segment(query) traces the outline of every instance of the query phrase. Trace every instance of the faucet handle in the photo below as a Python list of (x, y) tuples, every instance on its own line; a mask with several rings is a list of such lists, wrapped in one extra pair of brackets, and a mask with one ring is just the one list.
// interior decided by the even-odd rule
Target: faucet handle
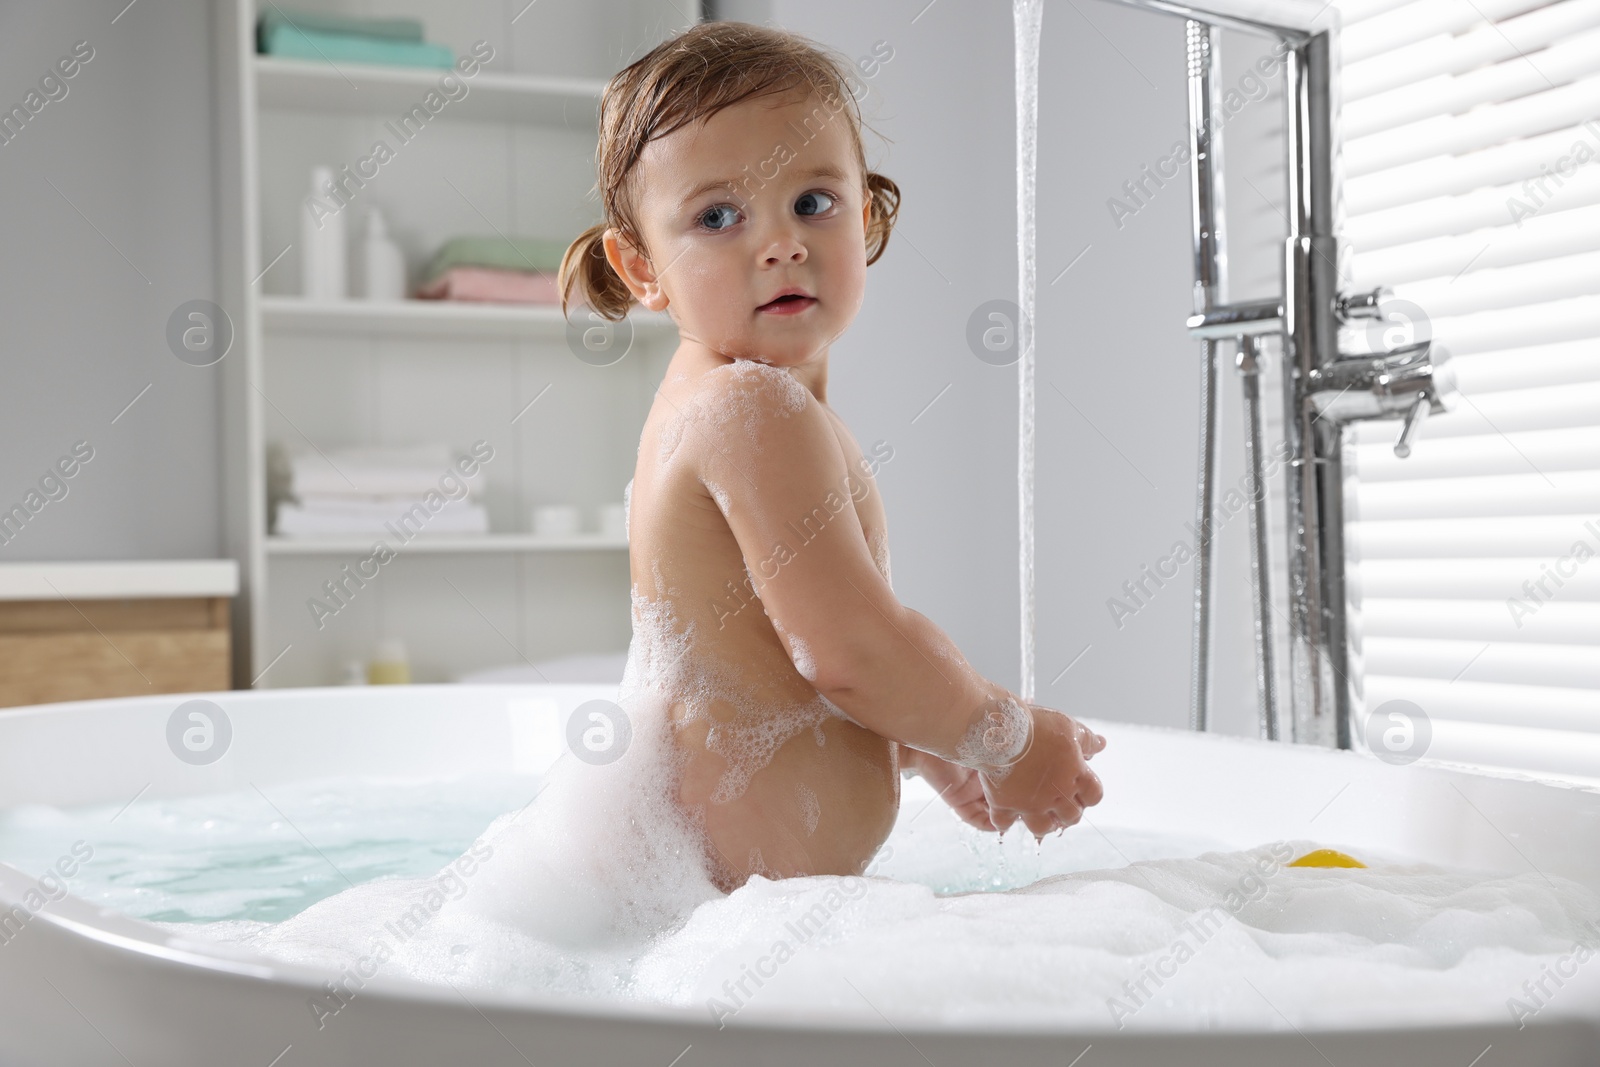
[(1393, 447), (1396, 457), (1402, 459), (1408, 458), (1412, 450), (1412, 445), (1423, 423), (1430, 413), (1433, 405), (1433, 394), (1426, 391), (1418, 394), (1405, 415), (1400, 434)]
[(1392, 296), (1392, 290), (1387, 287), (1381, 286), (1367, 292), (1344, 294), (1337, 298), (1334, 310), (1340, 320), (1347, 323), (1357, 319), (1376, 319), (1381, 317), (1380, 303)]

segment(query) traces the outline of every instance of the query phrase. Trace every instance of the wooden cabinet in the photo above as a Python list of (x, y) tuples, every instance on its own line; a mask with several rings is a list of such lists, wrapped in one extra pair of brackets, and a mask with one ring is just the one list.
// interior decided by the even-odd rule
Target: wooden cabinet
[(118, 696), (230, 689), (230, 600), (237, 587), (237, 569), (232, 561), (183, 561), (171, 562), (0, 565), (0, 707)]

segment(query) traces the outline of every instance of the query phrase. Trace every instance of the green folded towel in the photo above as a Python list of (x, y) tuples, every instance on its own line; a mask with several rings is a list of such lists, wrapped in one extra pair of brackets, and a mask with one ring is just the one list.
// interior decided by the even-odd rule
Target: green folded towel
[(544, 237), (459, 236), (446, 242), (429, 263), (423, 278), (424, 284), (453, 267), (487, 267), (507, 270), (556, 272), (570, 243)]
[(345, 16), (295, 9), (283, 9), (275, 4), (262, 14), (258, 24), (258, 40), (264, 40), (270, 31), (279, 26), (288, 24), (310, 33), (338, 34), (416, 43), (424, 41), (423, 25), (420, 20), (405, 18), (377, 18)]
[(451, 48), (436, 44), (367, 38), (353, 35), (320, 33), (281, 23), (268, 30), (262, 43), (263, 52), (271, 55), (312, 60), (429, 68), (453, 68), (456, 58)]

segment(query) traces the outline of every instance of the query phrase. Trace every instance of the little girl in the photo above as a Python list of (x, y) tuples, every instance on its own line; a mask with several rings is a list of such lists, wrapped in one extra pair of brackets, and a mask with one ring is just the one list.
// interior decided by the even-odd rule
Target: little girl
[(975, 672), (939, 626), (899, 602), (891, 588), (884, 509), (863, 451), (827, 401), (828, 352), (862, 307), (866, 267), (881, 257), (901, 199), (895, 182), (868, 170), (847, 66), (798, 34), (738, 22), (698, 24), (654, 49), (610, 80), (602, 98), (597, 163), (605, 217), (572, 244), (561, 265), (559, 285), (609, 321), (623, 318), (634, 301), (672, 317), (682, 338), (646, 419), (628, 499), (634, 633), (623, 692), (637, 694), (629, 713), (665, 719), (633, 726), (666, 734), (671, 798), (703, 840), (708, 877), (726, 892), (760, 875), (860, 874), (887, 836), (897, 814), (901, 770), (920, 772), (971, 825), (1001, 832), (1020, 819), (1035, 836), (1074, 824), (1103, 793), (1087, 762), (1105, 740), (1058, 711), (1030, 704)]

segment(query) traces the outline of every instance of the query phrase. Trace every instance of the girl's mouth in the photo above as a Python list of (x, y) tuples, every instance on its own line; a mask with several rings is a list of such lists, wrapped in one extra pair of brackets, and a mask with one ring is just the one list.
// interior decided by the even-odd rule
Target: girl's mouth
[(758, 307), (758, 312), (767, 314), (784, 315), (790, 315), (799, 314), (817, 303), (815, 298), (792, 294), (779, 297), (768, 303)]

